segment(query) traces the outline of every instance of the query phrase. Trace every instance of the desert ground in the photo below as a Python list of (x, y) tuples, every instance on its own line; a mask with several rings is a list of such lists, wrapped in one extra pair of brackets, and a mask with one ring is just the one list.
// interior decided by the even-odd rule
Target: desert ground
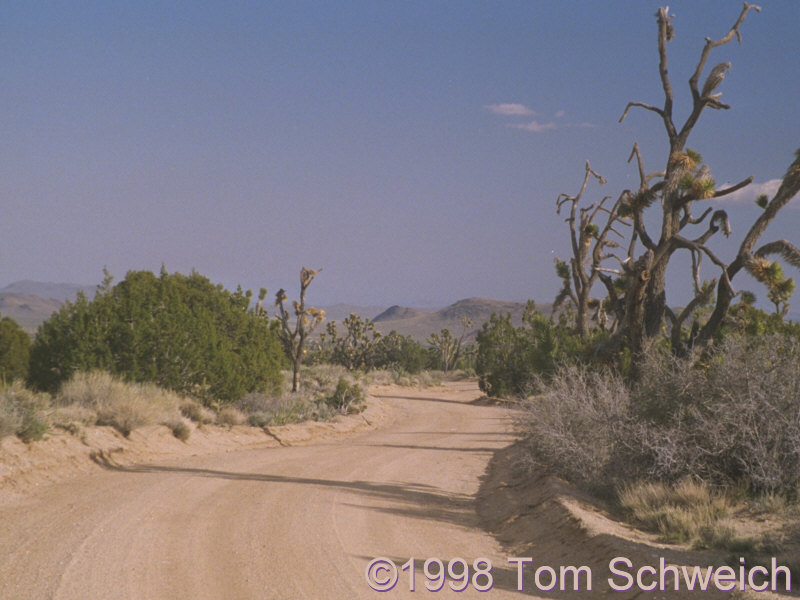
[[(105, 427), (90, 431), (82, 440), (61, 432), (29, 447), (14, 439), (4, 439), (0, 459), (0, 596), (3, 600), (176, 599), (320, 599), (448, 597), (477, 598), (562, 597), (567, 598), (635, 598), (641, 591), (615, 592), (606, 585), (608, 560), (619, 555), (630, 558), (636, 565), (657, 564), (660, 555), (677, 564), (709, 565), (713, 557), (676, 551), (613, 521), (563, 483), (522, 470), (512, 428), (513, 409), (483, 400), (473, 380), (427, 389), (373, 388), (366, 413), (341, 418), (332, 424), (304, 424), (271, 428), (268, 432), (244, 427), (227, 430), (211, 427), (195, 431), (187, 443), (177, 441), (162, 427), (145, 428), (126, 439)], [(475, 558), (487, 558), (493, 565), (491, 590), (478, 592), (471, 580), (461, 594), (448, 589), (457, 580), (448, 576), (441, 592), (428, 592), (422, 563), (432, 557), (447, 562), (463, 557), (473, 574)], [(536, 589), (534, 569), (541, 566), (586, 565), (593, 569), (593, 591), (543, 592)], [(373, 591), (366, 580), (366, 565), (376, 557), (388, 557), (399, 567), (414, 557), (414, 593), (409, 568), (399, 570), (397, 583), (390, 592)], [(531, 557), (533, 562), (523, 567), (523, 593), (518, 592), (518, 570), (508, 557)], [(694, 593), (647, 593), (650, 598), (694, 597)]]

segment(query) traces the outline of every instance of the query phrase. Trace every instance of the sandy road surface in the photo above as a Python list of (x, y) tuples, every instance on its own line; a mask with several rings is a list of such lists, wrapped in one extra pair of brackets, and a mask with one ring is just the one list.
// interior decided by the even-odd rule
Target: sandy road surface
[[(316, 599), (452, 597), (465, 598), (517, 598), (516, 575), (507, 568), (506, 556), (495, 540), (478, 526), (474, 498), (491, 455), (511, 442), (508, 416), (502, 408), (470, 404), (478, 394), (473, 383), (452, 384), (448, 390), (399, 392), (381, 399), (391, 408), (393, 422), (384, 428), (301, 446), (249, 450), (111, 469), (46, 486), (0, 508), (0, 599), (23, 600)], [(380, 556), (391, 557), (399, 566), (410, 557), (472, 560), (480, 556), (493, 560), (495, 585), (488, 593), (477, 593), (471, 586), (463, 593), (427, 592), (419, 559), (413, 594), (409, 592), (409, 573), (401, 573), (396, 588), (387, 594), (371, 591), (364, 576), (368, 560)]]

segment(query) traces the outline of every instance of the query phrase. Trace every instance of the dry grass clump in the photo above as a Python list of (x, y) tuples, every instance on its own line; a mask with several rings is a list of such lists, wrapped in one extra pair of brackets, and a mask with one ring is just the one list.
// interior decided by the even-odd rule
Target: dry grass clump
[(134, 429), (147, 425), (168, 423), (180, 418), (179, 407), (183, 399), (176, 394), (151, 384), (138, 384), (125, 382), (105, 372), (93, 372), (89, 373), (78, 373), (63, 386), (57, 399), (59, 406), (76, 406), (96, 412), (98, 425), (110, 425), (127, 437)]
[(0, 439), (10, 435), (16, 435), (25, 442), (39, 440), (43, 438), (48, 429), (47, 412), (51, 401), (47, 394), (37, 393), (27, 389), (17, 380), (8, 385), (4, 385), (0, 391)]
[[(325, 393), (329, 390), (333, 388), (340, 377), (344, 376), (348, 373), (345, 367), (339, 365), (325, 364), (321, 364), (303, 368), (300, 375), (300, 390), (313, 396), (317, 396)], [(291, 376), (291, 372), (286, 372), (287, 382)], [(288, 390), (291, 386), (283, 386)]]
[(53, 408), (49, 414), (49, 421), (52, 426), (67, 431), (85, 442), (86, 440), (86, 428), (96, 425), (97, 421), (97, 415), (95, 411), (88, 408), (77, 405), (72, 405), (68, 406), (61, 406)]
[(172, 419), (164, 423), (172, 432), (175, 437), (181, 441), (186, 442), (190, 437), (192, 429), (183, 419), (178, 418)]
[(446, 380), (450, 380), (458, 377), (457, 372), (445, 373), (442, 371), (421, 371), (418, 373), (409, 373), (400, 369), (383, 370), (371, 371), (364, 376), (364, 380), (371, 385), (398, 385), (402, 387), (432, 387), (436, 385), (441, 385), (442, 381)]
[(643, 482), (625, 486), (620, 492), (618, 506), (627, 520), (645, 530), (659, 533), (663, 542), (686, 544), (695, 549), (721, 550), (730, 553), (728, 561), (732, 564), (744, 557), (748, 565), (761, 565), (769, 567), (772, 557), (776, 557), (779, 563), (788, 566), (794, 577), (800, 577), (800, 511), (797, 503), (788, 501), (785, 497), (769, 493), (745, 501), (738, 491), (713, 491), (706, 483), (687, 478), (673, 485), (649, 482)]
[(200, 425), (204, 425), (214, 423), (216, 419), (215, 413), (195, 400), (188, 398), (181, 402), (179, 409), (181, 414), (186, 418)]
[(294, 393), (288, 392), (276, 397), (261, 393), (250, 393), (232, 405), (244, 414), (248, 424), (259, 427), (281, 425), (309, 420), (326, 421), (337, 415), (359, 412), (365, 407), (363, 387), (371, 380), (369, 375), (349, 373), (343, 366), (323, 364), (303, 368), (300, 375), (300, 391)]
[(216, 420), (217, 424), (230, 427), (235, 426), (242, 425), (247, 419), (246, 415), (243, 412), (232, 406), (225, 406), (218, 412)]
[(705, 546), (713, 538), (715, 547), (723, 536), (729, 541), (733, 536), (733, 528), (722, 520), (731, 513), (732, 506), (726, 497), (713, 491), (703, 482), (687, 478), (672, 486), (659, 482), (647, 482), (625, 485), (619, 493), (619, 505), (631, 522), (647, 530), (660, 533), (663, 541), (684, 543), (703, 540)]
[(22, 417), (17, 407), (17, 402), (14, 394), (12, 390), (5, 388), (0, 395), (0, 439), (16, 434), (22, 423)]
[(312, 418), (315, 405), (312, 394), (302, 391), (295, 393), (287, 393), (277, 397), (256, 393), (249, 394), (236, 403), (236, 407), (246, 414), (248, 424), (257, 427), (263, 427), (300, 422)]
[(301, 381), (307, 389), (323, 393), (328, 393), (338, 384), (338, 380), (343, 377), (350, 381), (354, 381), (363, 387), (367, 387), (375, 385), (399, 385), (405, 387), (429, 387), (439, 385), (445, 380), (459, 379), (465, 376), (464, 371), (454, 371), (447, 373), (440, 371), (422, 371), (415, 374), (411, 374), (401, 369), (374, 369), (366, 372), (358, 371), (348, 371), (344, 366), (327, 364), (321, 364), (308, 367), (301, 374)]

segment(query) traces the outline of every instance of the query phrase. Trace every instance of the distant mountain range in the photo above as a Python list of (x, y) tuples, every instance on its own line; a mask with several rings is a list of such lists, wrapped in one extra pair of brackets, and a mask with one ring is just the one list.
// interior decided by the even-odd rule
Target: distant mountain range
[(1, 289), (0, 290), (0, 295), (11, 294), (30, 295), (37, 296), (43, 299), (52, 300), (63, 302), (68, 300), (73, 301), (77, 296), (79, 291), (83, 291), (89, 298), (93, 297), (96, 290), (96, 286), (83, 286), (75, 284), (63, 283), (53, 283), (22, 280), (11, 284)]
[[(484, 322), (488, 321), (493, 313), (511, 314), (513, 324), (520, 325), (525, 303), (513, 302), (482, 298), (468, 298), (437, 310), (398, 306), (365, 306), (341, 303), (329, 306), (320, 306), (325, 310), (326, 322), (336, 321), (340, 323), (352, 313), (372, 320), (380, 333), (387, 334), (394, 330), (403, 335), (409, 335), (422, 343), (430, 334), (447, 327), (457, 337), (463, 332), (462, 315), (473, 321), (467, 333), (467, 339), (473, 339)], [(0, 289), (0, 316), (7, 316), (15, 320), (29, 333), (34, 333), (40, 324), (60, 308), (68, 300), (73, 301), (81, 290), (91, 299), (94, 295), (97, 286), (84, 286), (73, 284), (20, 281)], [(547, 314), (551, 313), (551, 303), (537, 303), (537, 308)], [(792, 312), (787, 316), (794, 321), (800, 321), (800, 314)], [(324, 332), (324, 324), (315, 333)]]
[[(340, 323), (352, 313), (373, 320), (377, 329), (386, 335), (393, 330), (421, 341), (431, 334), (447, 326), (456, 336), (462, 333), (461, 315), (473, 320), (467, 337), (473, 337), (482, 324), (489, 319), (493, 312), (510, 313), (515, 323), (520, 323), (524, 304), (479, 298), (461, 300), (440, 310), (426, 310), (408, 307), (363, 306), (348, 304), (339, 304), (322, 307), (326, 314), (326, 322), (335, 321)], [(40, 324), (61, 308), (66, 301), (73, 301), (81, 290), (91, 299), (94, 295), (97, 286), (83, 286), (74, 284), (19, 281), (0, 289), (0, 316), (7, 316), (15, 320), (29, 333), (34, 333)], [(549, 305), (540, 307), (549, 310)]]
[(65, 301), (75, 299), (79, 291), (83, 291), (91, 298), (96, 288), (92, 286), (84, 286), (62, 283), (49, 283), (29, 281), (19, 281), (0, 289), (0, 316), (6, 316), (15, 320), (27, 331), (31, 333), (35, 332), (39, 325), (62, 306)]
[[(473, 339), (484, 322), (488, 321), (493, 313), (510, 314), (515, 325), (521, 324), (525, 303), (513, 302), (481, 298), (471, 298), (461, 300), (442, 309), (429, 311), (399, 306), (393, 306), (376, 316), (373, 320), (377, 329), (386, 334), (393, 330), (403, 335), (408, 335), (422, 342), (427, 336), (446, 327), (457, 337), (463, 333), (462, 317), (470, 318), (471, 324), (467, 331), (467, 339)], [(541, 305), (540, 310), (549, 311), (551, 305)]]

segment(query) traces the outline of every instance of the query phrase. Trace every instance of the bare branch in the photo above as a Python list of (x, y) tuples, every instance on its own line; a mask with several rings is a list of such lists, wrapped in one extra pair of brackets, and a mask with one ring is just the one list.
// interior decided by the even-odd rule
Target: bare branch
[(712, 49), (728, 43), (733, 39), (734, 35), (741, 41), (739, 29), (747, 13), (752, 9), (760, 12), (760, 7), (746, 3), (743, 8), (736, 22), (726, 35), (718, 41), (707, 38), (696, 68), (689, 81), (689, 85), (693, 100), (693, 109), (678, 135), (670, 137), (671, 146), (673, 150), (682, 148), (703, 110), (707, 106), (717, 109), (726, 109), (731, 108), (719, 100), (722, 94), (710, 95), (713, 90), (720, 84), (730, 64), (724, 63), (718, 64), (711, 72), (702, 90), (706, 93), (701, 94), (698, 87), (698, 81)]
[(594, 270), (601, 273), (609, 273), (614, 274), (620, 276), (624, 274), (623, 271), (606, 267), (595, 266)]
[(757, 241), (780, 210), (795, 196), (800, 192), (800, 150), (798, 150), (796, 159), (789, 167), (779, 188), (775, 195), (753, 225), (743, 241), (739, 253), (740, 257), (749, 254)]
[(709, 222), (708, 230), (702, 235), (693, 241), (697, 244), (702, 244), (706, 243), (708, 239), (718, 232), (721, 226), (724, 236), (729, 237), (731, 232), (731, 228), (729, 218), (726, 211), (720, 209), (714, 212)]
[(631, 107), (640, 107), (657, 113), (663, 118), (665, 118), (665, 114), (663, 110), (648, 104), (642, 102), (638, 102), (630, 101), (626, 107), (622, 115), (617, 122), (622, 123), (626, 117), (628, 112)]
[(695, 290), (696, 294), (700, 292), (702, 286), (700, 282), (700, 269), (702, 262), (702, 254), (701, 254), (692, 250), (691, 254), (692, 262), (692, 273)]
[(657, 177), (664, 177), (665, 173), (664, 171), (651, 173), (646, 175), (645, 173), (643, 160), (638, 143), (635, 142), (630, 155), (627, 161), (629, 164), (636, 156), (640, 179), (640, 190), (648, 187), (650, 180)]
[(634, 216), (634, 227), (637, 234), (641, 239), (643, 243), (647, 248), (651, 250), (655, 250), (656, 244), (652, 240), (646, 230), (639, 211), (635, 211)]
[(736, 184), (727, 188), (721, 189), (716, 191), (713, 197), (716, 198), (722, 197), (745, 187), (751, 183), (755, 179), (752, 175), (747, 178)]
[[(730, 42), (735, 35), (738, 42), (741, 43), (741, 35), (739, 29), (743, 22), (749, 10), (762, 11), (759, 6), (749, 4), (745, 2), (742, 10), (735, 23), (724, 37), (716, 41), (706, 37), (706, 42), (695, 70), (689, 81), (690, 88), (693, 96), (696, 102), (701, 100), (703, 96), (712, 91), (716, 86), (707, 89), (713, 82), (707, 81), (702, 94), (698, 93), (698, 84), (700, 76), (704, 68), (711, 50), (716, 47), (724, 45)], [(724, 67), (725, 63), (722, 63), (714, 69)], [(713, 70), (709, 77), (714, 74)]]
[(602, 211), (606, 212), (610, 215), (612, 214), (610, 210), (604, 208), (603, 206), (605, 202), (611, 198), (611, 196), (604, 196), (601, 200), (596, 207), (594, 204), (587, 207), (586, 211), (592, 210), (594, 208), (589, 218), (589, 222), (593, 222), (598, 212)]
[(712, 261), (712, 262), (721, 268), (726, 272), (728, 266), (722, 261), (706, 246), (693, 240), (689, 240), (679, 235), (674, 235), (671, 240), (676, 247), (705, 253)]
[(681, 335), (683, 324), (690, 315), (699, 307), (708, 303), (712, 299), (717, 280), (713, 279), (707, 286), (701, 286), (697, 289), (695, 297), (684, 308), (678, 316), (673, 315), (672, 343), (674, 348), (681, 347)]
[(675, 137), (675, 128), (672, 118), (673, 93), (668, 74), (666, 44), (674, 35), (672, 26), (670, 22), (672, 18), (668, 13), (668, 7), (666, 8), (660, 8), (657, 13), (658, 29), (659, 72), (665, 97), (665, 101), (663, 110), (661, 114), (670, 141)]
[(687, 224), (692, 224), (694, 225), (699, 224), (713, 211), (712, 207), (707, 208), (700, 217), (696, 218), (692, 218), (690, 210), (688, 205), (684, 206), (685, 214), (681, 221), (681, 229)]

